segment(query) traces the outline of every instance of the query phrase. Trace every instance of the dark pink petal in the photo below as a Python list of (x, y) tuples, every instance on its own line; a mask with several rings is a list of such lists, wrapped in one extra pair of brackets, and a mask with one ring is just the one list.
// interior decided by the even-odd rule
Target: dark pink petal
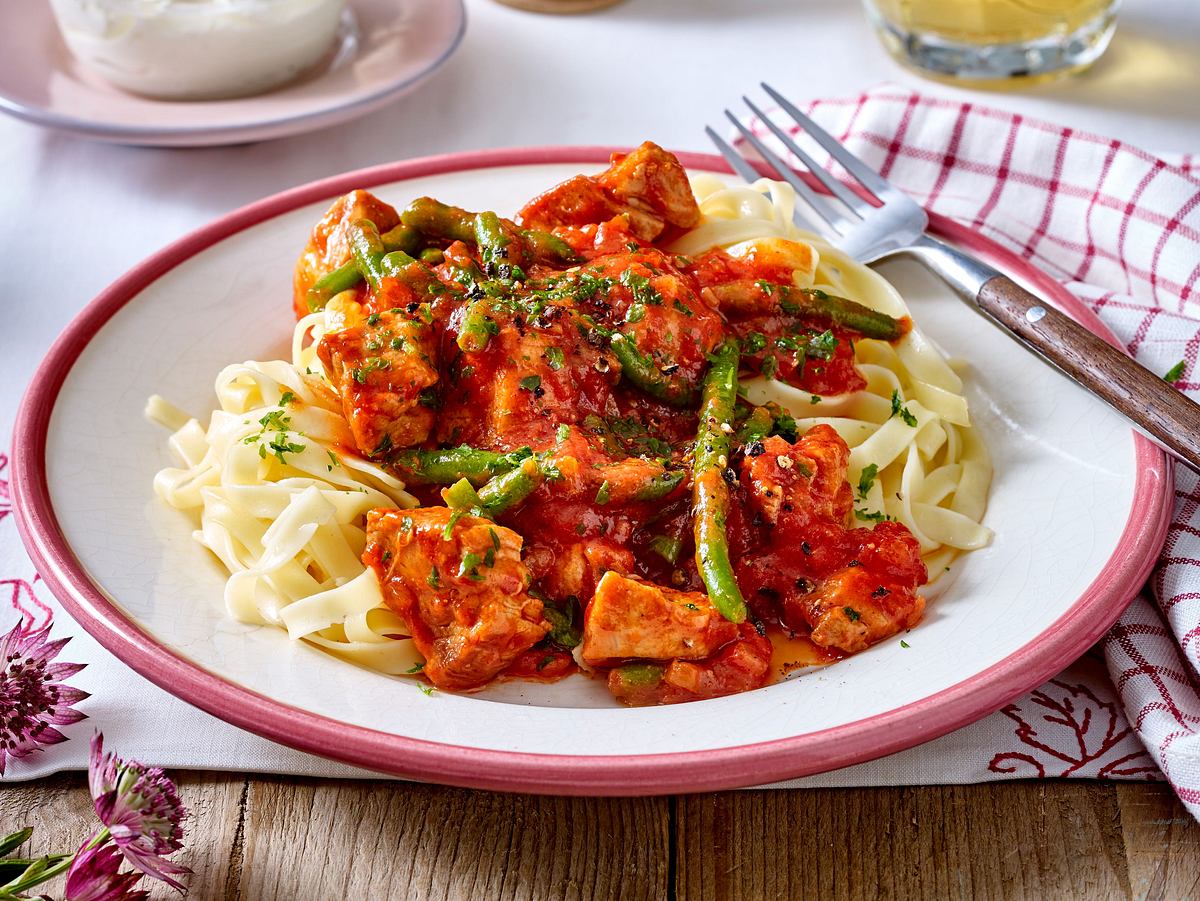
[(87, 718), (87, 714), (68, 708), (62, 712), (44, 717), (45, 721), (57, 726), (70, 725)]
[(48, 678), (53, 681), (61, 681), (74, 675), (86, 668), (87, 664), (60, 662), (49, 664), (46, 669), (46, 673)]

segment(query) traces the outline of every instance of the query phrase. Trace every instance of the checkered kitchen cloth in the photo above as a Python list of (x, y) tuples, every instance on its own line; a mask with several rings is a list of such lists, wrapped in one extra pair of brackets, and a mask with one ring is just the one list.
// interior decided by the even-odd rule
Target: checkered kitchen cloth
[[(890, 181), (934, 211), (975, 229), (1057, 278), (1105, 321), (1142, 365), (1162, 373), (1182, 359), (1188, 364), (1179, 388), (1200, 400), (1200, 374), (1196, 370), (1200, 339), (1200, 159), (1193, 155), (1166, 158), (1115, 140), (989, 108), (919, 94), (893, 86), (881, 86), (854, 98), (815, 101), (807, 111)], [(1182, 466), (1177, 468), (1175, 508), (1167, 540), (1145, 595), (1137, 599), (1100, 644), (1127, 719), (1193, 816), (1200, 813), (1200, 478)], [(1029, 696), (1040, 715), (1016, 731), (1025, 746), (1003, 764), (1027, 768), (1027, 775), (1061, 775), (1062, 745), (1050, 738), (1055, 729), (1079, 729), (1081, 717), (1037, 702), (1038, 693), (1055, 694), (1056, 680)], [(750, 128), (786, 159), (786, 150), (756, 121)], [(1125, 724), (1109, 721), (1103, 732), (1115, 735)]]

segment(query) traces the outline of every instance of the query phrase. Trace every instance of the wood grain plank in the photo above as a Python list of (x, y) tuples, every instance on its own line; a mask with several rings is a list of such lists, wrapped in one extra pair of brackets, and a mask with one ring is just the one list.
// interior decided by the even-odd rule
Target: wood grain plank
[(287, 901), (299, 897), (371, 897), (437, 901), (501, 897), (508, 899), (662, 899), (668, 895), (668, 802), (664, 799), (585, 799), (505, 795), (385, 781), (355, 782), (263, 777), (250, 782), (246, 804), (241, 876), (238, 891), (227, 896), (263, 901)]
[(727, 793), (680, 798), (678, 821), (678, 899), (792, 898), (855, 899), (934, 897), (940, 898), (1071, 899), (1124, 898), (1131, 894), (1114, 787), (1110, 784), (1040, 782), (966, 786)]
[[(173, 858), (195, 870), (189, 882), (198, 888), (189, 896), (194, 899), (224, 898), (223, 888), (239, 819), (239, 801), (246, 779), (240, 775), (175, 771), (172, 776), (179, 790), (181, 798), (190, 811), (184, 849)], [(23, 849), (30, 856), (77, 849), (98, 827), (84, 773), (58, 774), (38, 782), (10, 784), (0, 790), (0, 834), (7, 834), (26, 825), (35, 827), (35, 835)], [(153, 899), (178, 898), (176, 893), (163, 886), (153, 892)], [(152, 887), (147, 879), (143, 887)]]
[(1133, 898), (1147, 901), (1200, 897), (1200, 825), (1193, 819), (1167, 785), (1160, 783), (1145, 784), (1117, 783), (1116, 794)]

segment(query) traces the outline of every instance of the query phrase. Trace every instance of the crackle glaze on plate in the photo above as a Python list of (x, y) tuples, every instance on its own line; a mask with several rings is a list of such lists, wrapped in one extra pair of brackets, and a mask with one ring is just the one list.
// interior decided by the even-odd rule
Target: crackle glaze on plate
[(0, 31), (0, 110), (34, 123), (95, 139), (127, 144), (159, 146), (207, 146), (265, 140), (336, 124), (371, 112), (407, 93), (445, 62), (460, 43), (467, 23), (463, 0), (349, 0), (334, 47), (312, 70), (277, 90), (249, 97), (209, 101), (174, 101), (145, 98), (115, 88), (74, 60), (59, 35), (47, 0), (0, 0), (4, 26)]
[[(157, 501), (150, 485), (155, 472), (169, 462), (164, 431), (142, 418), (146, 396), (158, 392), (207, 422), (216, 372), (230, 362), (285, 355), (291, 333), (290, 271), (312, 224), (336, 194), (366, 186), (397, 206), (425, 193), (462, 206), (511, 212), (527, 197), (573, 173), (602, 169), (608, 152), (600, 148), (538, 148), (429, 158), (351, 173), (277, 195), (225, 217), (146, 260), (96, 299), (64, 333), (37, 373), (18, 420), (15, 482), (19, 523), (39, 569), (63, 604), (109, 649), (161, 686), (228, 721), (294, 747), (399, 775), (477, 787), (554, 793), (644, 794), (757, 784), (844, 766), (918, 744), (991, 712), (1066, 666), (1102, 634), (1141, 585), (1165, 534), (1171, 487), (1165, 456), (1086, 392), (1037, 361), (914, 264), (888, 264), (882, 271), (905, 295), (919, 323), (950, 355), (970, 360), (966, 383), (973, 417), (993, 455), (996, 473), (985, 523), (997, 533), (992, 546), (961, 558), (931, 592), (927, 619), (901, 644), (892, 639), (845, 661), (737, 696), (661, 708), (622, 709), (600, 687), (579, 675), (550, 686), (514, 683), (473, 695), (423, 694), (410, 682), (360, 669), (288, 639), (281, 630), (241, 625), (226, 617), (221, 596), (226, 576), (217, 561), (191, 539), (191, 521)], [(934, 218), (936, 232), (980, 254), (1096, 329), (1099, 322), (1052, 281), (976, 235)], [(689, 168), (726, 171), (715, 157), (681, 154)], [(224, 320), (235, 303), (242, 311), (234, 328)]]

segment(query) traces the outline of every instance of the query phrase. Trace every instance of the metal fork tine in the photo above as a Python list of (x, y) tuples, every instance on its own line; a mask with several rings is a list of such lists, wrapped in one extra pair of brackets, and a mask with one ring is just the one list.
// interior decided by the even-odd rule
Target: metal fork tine
[(843, 147), (841, 143), (815, 123), (812, 119), (803, 113), (784, 97), (766, 83), (761, 83), (762, 88), (820, 145), (855, 178), (880, 199), (892, 189), (889, 183), (873, 170)]
[(705, 126), (705, 132), (721, 154), (739, 176), (744, 180), (752, 184), (762, 176), (739, 154), (710, 126)]
[(726, 116), (747, 141), (763, 158), (779, 177), (788, 182), (815, 212), (839, 234), (844, 234), (846, 226), (852, 225), (847, 218), (833, 209), (829, 204), (814, 191), (789, 167), (744, 126), (731, 111), (725, 110)]
[(837, 179), (817, 164), (815, 160), (796, 143), (786, 132), (770, 119), (748, 98), (743, 96), (743, 100), (750, 109), (772, 132), (789, 151), (794, 154), (815, 178), (846, 205), (852, 213), (861, 218), (860, 207), (869, 206)]
[[(742, 156), (710, 127), (706, 126), (705, 132), (721, 154), (739, 176), (751, 184), (757, 181), (761, 176)], [(821, 232), (822, 226), (828, 226), (824, 221), (814, 222), (797, 208), (792, 214), (796, 222), (811, 231)]]

